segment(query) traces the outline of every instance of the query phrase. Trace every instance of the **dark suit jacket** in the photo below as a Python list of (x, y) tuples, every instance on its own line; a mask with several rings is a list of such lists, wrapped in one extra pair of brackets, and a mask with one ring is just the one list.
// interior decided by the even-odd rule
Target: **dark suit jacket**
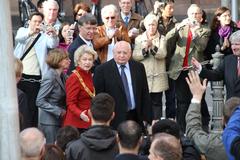
[(80, 37), (79, 35), (78, 35), (71, 44), (68, 49), (69, 55), (70, 60), (71, 60), (69, 68), (67, 74), (70, 75), (75, 68), (74, 59), (74, 52), (81, 46), (85, 44), (86, 44)]
[(20, 130), (22, 130), (28, 127), (29, 121), (29, 119), (28, 119), (30, 116), (28, 105), (27, 96), (23, 91), (17, 88), (18, 102), (20, 118)]
[(227, 94), (226, 92), (227, 99), (228, 99), (234, 96), (239, 97), (240, 97), (240, 77), (237, 76), (237, 57), (234, 55), (228, 55), (230, 56), (226, 56), (220, 64), (217, 69), (213, 70), (208, 70), (205, 68), (203, 68), (200, 74), (200, 75), (202, 78), (206, 78), (210, 81), (217, 81), (224, 80), (226, 87)]
[[(102, 64), (96, 68), (94, 76), (94, 85), (97, 93), (105, 92), (111, 95), (114, 99), (116, 104), (115, 107), (115, 117), (112, 122), (112, 126), (117, 129), (118, 124), (125, 120), (126, 120), (127, 108), (127, 101), (124, 90), (123, 84), (115, 61), (113, 59), (103, 64)], [(129, 63), (132, 81), (132, 84), (137, 113), (138, 119), (142, 121), (143, 120), (150, 122), (152, 116), (151, 107), (149, 99), (150, 99), (145, 69), (142, 63), (134, 61), (135, 60), (130, 60)]]
[(61, 125), (61, 121), (60, 116), (61, 112), (66, 109), (66, 98), (65, 85), (66, 77), (62, 74), (61, 76), (63, 80), (63, 82), (57, 72), (53, 69), (50, 69), (44, 76), (41, 85), (36, 101), (36, 105), (38, 106), (39, 110), (39, 123), (43, 124), (60, 126)]

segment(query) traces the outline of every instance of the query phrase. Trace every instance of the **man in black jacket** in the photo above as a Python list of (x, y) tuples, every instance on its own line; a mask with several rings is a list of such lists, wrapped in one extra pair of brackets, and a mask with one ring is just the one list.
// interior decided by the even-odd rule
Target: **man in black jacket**
[(142, 132), (141, 128), (138, 123), (137, 123), (134, 121), (128, 120), (130, 121), (125, 121), (121, 123), (118, 127), (117, 132), (118, 130), (118, 135), (117, 137), (120, 154), (115, 157), (115, 160), (144, 160), (138, 154), (139, 150), (142, 140)]
[(92, 122), (92, 126), (88, 130), (81, 134), (80, 139), (77, 140), (67, 145), (66, 152), (66, 156), (67, 160), (113, 160), (118, 152), (118, 148), (116, 140), (116, 135), (114, 131), (109, 127), (111, 121), (115, 115), (114, 110), (115, 103), (113, 98), (109, 95), (105, 93), (101, 93), (92, 99), (91, 106), (89, 113), (91, 117)]
[(81, 46), (86, 44), (87, 45), (93, 47), (92, 41), (94, 33), (95, 30), (97, 26), (97, 21), (93, 14), (88, 13), (86, 14), (80, 18), (78, 22), (79, 34), (74, 40), (71, 44), (68, 49), (69, 55), (69, 57), (71, 61), (70, 66), (68, 70), (68, 74), (71, 74), (73, 69), (75, 69), (74, 62), (74, 54), (77, 49)]

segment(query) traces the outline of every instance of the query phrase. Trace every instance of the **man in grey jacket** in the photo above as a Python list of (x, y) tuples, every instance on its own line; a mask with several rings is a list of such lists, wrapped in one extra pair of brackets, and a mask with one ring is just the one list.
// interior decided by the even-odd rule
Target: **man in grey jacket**
[(222, 140), (222, 134), (220, 133), (209, 133), (205, 132), (202, 128), (201, 113), (200, 108), (201, 110), (201, 100), (204, 93), (206, 89), (207, 81), (205, 78), (202, 85), (198, 74), (198, 73), (194, 71), (192, 71), (188, 73), (188, 77), (186, 79), (187, 82), (191, 92), (193, 96), (192, 100), (186, 115), (186, 134), (195, 144), (201, 153), (202, 154), (206, 156), (206, 159), (211, 160), (226, 160), (227, 158), (226, 152), (223, 145)]

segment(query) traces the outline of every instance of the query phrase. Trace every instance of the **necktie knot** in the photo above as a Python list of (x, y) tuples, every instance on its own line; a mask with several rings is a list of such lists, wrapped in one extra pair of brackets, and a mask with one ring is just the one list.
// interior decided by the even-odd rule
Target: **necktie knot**
[(121, 69), (124, 70), (126, 66), (124, 65), (120, 65)]
[(129, 17), (127, 15), (124, 19), (124, 21), (127, 27), (128, 24), (128, 21)]

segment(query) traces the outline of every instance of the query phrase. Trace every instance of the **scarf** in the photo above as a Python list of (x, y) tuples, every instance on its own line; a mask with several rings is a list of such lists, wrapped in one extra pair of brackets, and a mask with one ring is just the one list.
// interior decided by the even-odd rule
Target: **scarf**
[(229, 37), (231, 32), (232, 32), (232, 28), (229, 26), (222, 26), (224, 27), (219, 27), (218, 29), (218, 33), (220, 37), (224, 38), (228, 38)]

